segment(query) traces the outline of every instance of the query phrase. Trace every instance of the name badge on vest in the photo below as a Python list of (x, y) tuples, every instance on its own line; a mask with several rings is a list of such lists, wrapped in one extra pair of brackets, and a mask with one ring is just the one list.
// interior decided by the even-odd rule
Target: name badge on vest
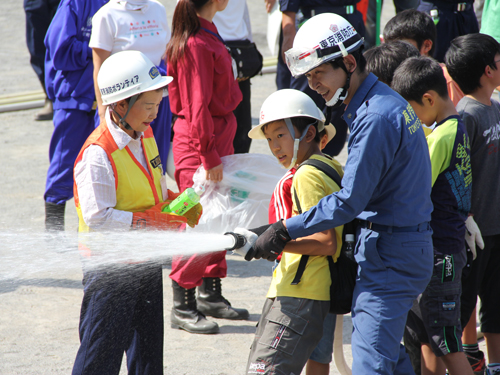
[(150, 160), (150, 164), (151, 164), (153, 168), (158, 168), (156, 167), (161, 166), (161, 160), (159, 155), (157, 155), (154, 159)]

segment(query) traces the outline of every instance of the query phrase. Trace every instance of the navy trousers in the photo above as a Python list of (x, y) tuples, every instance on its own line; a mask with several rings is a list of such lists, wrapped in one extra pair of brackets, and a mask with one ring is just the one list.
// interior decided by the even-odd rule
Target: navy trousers
[(151, 264), (141, 264), (139, 265), (122, 265), (111, 269), (85, 270), (83, 279), (84, 291), (80, 320), (80, 345), (73, 368), (72, 375), (115, 375), (119, 374), (124, 352), (126, 353), (128, 374), (151, 375), (163, 374), (163, 339), (164, 335), (162, 273), (161, 265)]
[(414, 374), (409, 358), (401, 344), (408, 312), (411, 308), (414, 299), (424, 291), (430, 280), (433, 269), (432, 231), (430, 227), (422, 232), (398, 233), (378, 232), (365, 228), (359, 231), (355, 258), (359, 265), (358, 276), (354, 292), (352, 313), (353, 331), (352, 338), (353, 374)]
[(58, 7), (60, 0), (24, 0), (24, 8), (26, 19), (26, 39), (27, 45), (30, 55), (30, 62), (41, 83), (42, 87), (45, 89), (44, 63), (46, 50), (44, 43), (44, 39), (52, 19)]

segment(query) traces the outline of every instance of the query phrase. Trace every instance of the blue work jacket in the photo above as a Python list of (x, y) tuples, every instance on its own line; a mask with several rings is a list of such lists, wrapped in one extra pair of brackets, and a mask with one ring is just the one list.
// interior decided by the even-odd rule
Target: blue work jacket
[(431, 200), (431, 185), (432, 178), (429, 152), (422, 126), (409, 103), (386, 85), (378, 81), (376, 76), (370, 73), (357, 90), (346, 109), (343, 117), (348, 125), (351, 133), (348, 144), (348, 155), (341, 190), (323, 198), (318, 204), (303, 214), (287, 219), (286, 225), (292, 238), (299, 238), (342, 225), (356, 218), (383, 225), (403, 227), (417, 225), (430, 220), (433, 207)]
[(92, 50), (89, 46), (92, 24), (92, 16), (109, 0), (62, 0), (47, 32), (44, 43), (46, 47), (45, 68), (45, 85), (48, 97), (54, 102), (54, 109), (77, 109), (85, 111), (91, 111), (95, 96), (93, 80), (93, 71)]

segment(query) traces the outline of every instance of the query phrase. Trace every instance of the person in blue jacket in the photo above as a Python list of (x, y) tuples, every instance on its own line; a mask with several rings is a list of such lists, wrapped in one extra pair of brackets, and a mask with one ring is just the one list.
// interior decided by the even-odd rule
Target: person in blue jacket
[[(401, 343), (407, 316), (413, 301), (426, 287), (431, 277), (433, 265), (432, 231), (430, 225), (432, 206), (431, 197), (431, 167), (429, 153), (421, 123), (408, 102), (386, 85), (378, 81), (376, 76), (363, 70), (366, 63), (360, 51), (363, 40), (348, 21), (337, 15), (325, 13), (312, 18), (303, 25), (295, 37), (293, 48), (286, 53), (287, 63), (294, 77), (305, 73), (311, 88), (320, 94), (329, 106), (335, 107), (343, 102), (347, 105), (344, 116), (351, 134), (348, 144), (349, 153), (341, 190), (325, 197), (316, 205), (303, 214), (272, 224), (254, 243), (256, 257), (274, 260), (288, 241), (330, 229), (359, 218), (355, 256), (359, 266), (352, 307), (353, 332), (352, 336), (353, 374), (414, 374), (410, 361)], [(287, 338), (286, 322), (282, 322), (283, 327), (277, 329)]]
[(45, 59), (45, 86), (48, 97), (53, 103), (54, 114), (53, 119), (54, 129), (50, 143), (49, 152), (50, 165), (47, 174), (46, 185), (44, 197), (45, 203), (45, 224), (47, 231), (64, 230), (64, 221), (65, 203), (73, 197), (73, 166), (79, 152), (85, 141), (95, 128), (94, 121), (95, 110), (94, 106), (95, 98), (93, 79), (92, 51), (88, 44), (91, 35), (92, 17), (107, 0), (62, 0), (45, 37), (46, 54)]

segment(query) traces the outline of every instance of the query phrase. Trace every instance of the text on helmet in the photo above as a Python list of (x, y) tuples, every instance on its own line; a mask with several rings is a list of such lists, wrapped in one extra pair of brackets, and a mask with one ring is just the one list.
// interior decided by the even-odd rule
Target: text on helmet
[[(325, 48), (337, 45), (344, 42), (355, 35), (357, 34), (353, 26), (349, 26), (336, 31), (331, 35), (327, 38), (319, 42), (321, 49), (325, 49)], [(337, 28), (336, 25), (331, 25), (330, 30)]]
[(130, 79), (131, 80), (125, 79), (123, 82), (115, 84), (112, 86), (100, 89), (101, 95), (108, 95), (122, 90), (131, 86), (132, 85), (137, 84), (139, 81), (139, 77), (140, 76), (136, 75), (135, 76)]

